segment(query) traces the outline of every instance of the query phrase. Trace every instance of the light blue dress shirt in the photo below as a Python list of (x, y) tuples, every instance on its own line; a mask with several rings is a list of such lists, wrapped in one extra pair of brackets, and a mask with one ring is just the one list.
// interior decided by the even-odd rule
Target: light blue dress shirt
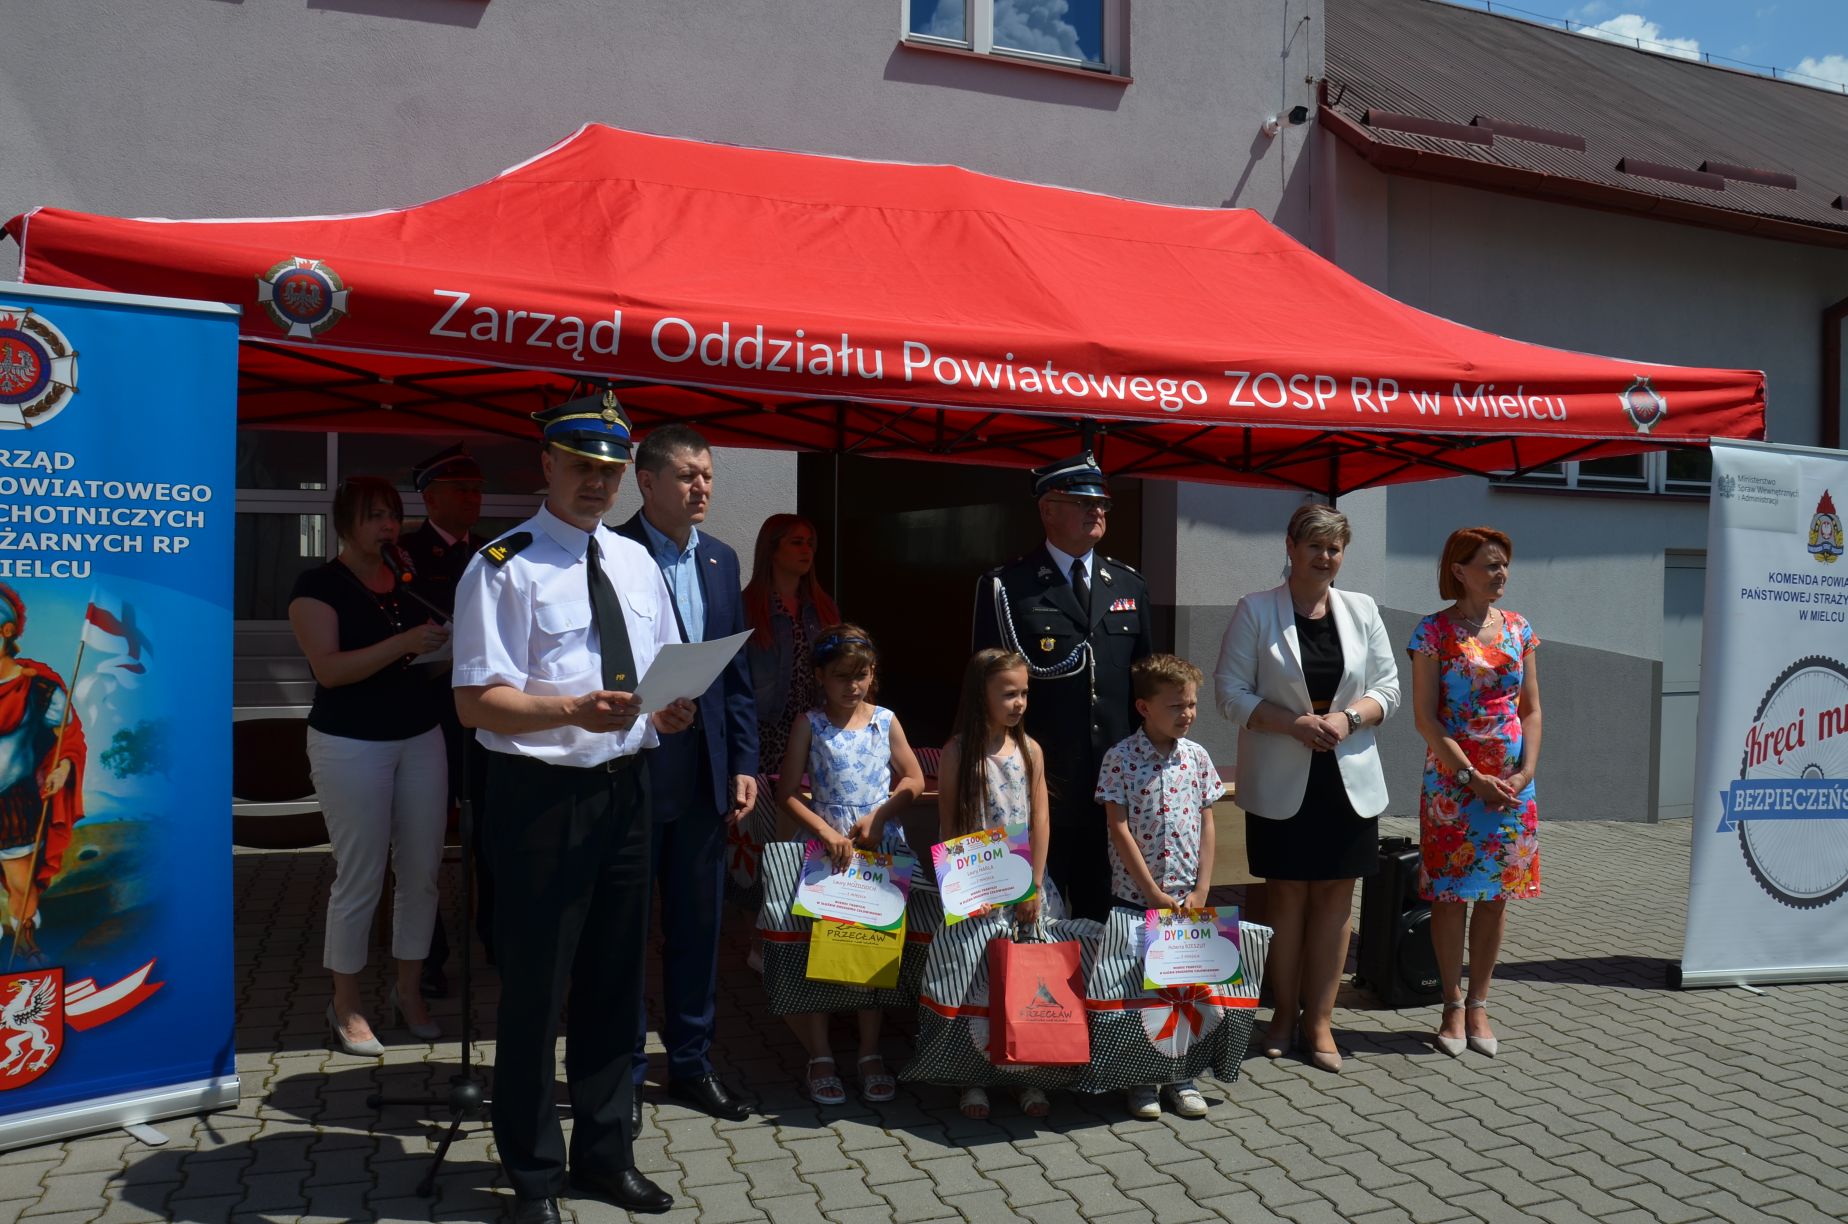
[(698, 569), (697, 548), (700, 538), (697, 526), (690, 527), (686, 548), (682, 549), (670, 538), (655, 528), (643, 514), (640, 520), (650, 544), (650, 550), (671, 592), (684, 635), (684, 640), (691, 643), (703, 641), (705, 602)]

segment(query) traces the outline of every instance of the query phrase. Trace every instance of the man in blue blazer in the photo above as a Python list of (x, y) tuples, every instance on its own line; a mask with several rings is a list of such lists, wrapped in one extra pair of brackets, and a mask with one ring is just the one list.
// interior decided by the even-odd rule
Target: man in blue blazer
[[(720, 1082), (708, 1057), (715, 1031), (715, 994), (728, 826), (742, 819), (755, 804), (758, 746), (755, 696), (743, 651), (698, 700), (693, 727), (664, 737), (648, 761), (653, 827), (653, 873), (664, 928), (662, 1037), (668, 1052), (668, 1092), (719, 1118), (742, 1121), (751, 1111)], [(662, 569), (683, 641), (707, 641), (745, 630), (738, 555), (731, 547), (698, 529), (709, 509), (713, 485), (712, 454), (706, 439), (690, 426), (668, 425), (651, 431), (634, 454), (634, 467), (643, 508), (616, 530), (643, 545)], [(641, 1091), (648, 1063), (640, 1040), (635, 1051), (632, 1133), (640, 1128)], [(647, 1033), (645, 1002), (642, 1042)]]

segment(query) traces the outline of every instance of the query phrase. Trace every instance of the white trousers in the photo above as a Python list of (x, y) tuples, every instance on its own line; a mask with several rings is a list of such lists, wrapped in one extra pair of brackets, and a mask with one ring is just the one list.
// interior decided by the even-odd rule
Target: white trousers
[(440, 727), (404, 741), (372, 741), (333, 736), (308, 728), (306, 735), (311, 774), (330, 838), (336, 870), (327, 908), (323, 963), (332, 972), (354, 974), (365, 968), (371, 928), (388, 859), (395, 874), (392, 955), (400, 960), (421, 960), (427, 955), (438, 904), (438, 882), (448, 794), (447, 759)]

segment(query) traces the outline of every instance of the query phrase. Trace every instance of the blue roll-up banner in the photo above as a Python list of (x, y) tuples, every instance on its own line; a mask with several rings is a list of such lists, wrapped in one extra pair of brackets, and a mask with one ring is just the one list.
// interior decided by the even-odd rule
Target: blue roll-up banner
[(237, 311), (227, 306), (0, 283), (0, 873), (0, 1149), (235, 1103), (230, 751)]

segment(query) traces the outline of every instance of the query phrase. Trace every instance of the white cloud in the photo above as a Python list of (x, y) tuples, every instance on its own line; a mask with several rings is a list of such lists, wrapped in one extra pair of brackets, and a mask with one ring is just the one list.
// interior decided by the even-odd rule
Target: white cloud
[(1576, 33), (1635, 47), (1640, 39), (1643, 49), (1694, 59), (1701, 55), (1698, 40), (1664, 37), (1661, 26), (1635, 13), (1623, 13), (1597, 24), (1579, 28)]
[(998, 46), (1079, 60), (1086, 58), (1080, 44), (1077, 29), (1065, 18), (1069, 8), (1068, 0), (996, 0), (994, 12), (994, 42)]
[(1832, 82), (1841, 85), (1848, 85), (1848, 55), (1833, 54), (1821, 57), (1806, 57), (1793, 69), (1796, 73)]
[(959, 3), (944, 2), (937, 5), (927, 25), (919, 32), (934, 37), (957, 41), (967, 40), (968, 35), (966, 31), (964, 6)]

